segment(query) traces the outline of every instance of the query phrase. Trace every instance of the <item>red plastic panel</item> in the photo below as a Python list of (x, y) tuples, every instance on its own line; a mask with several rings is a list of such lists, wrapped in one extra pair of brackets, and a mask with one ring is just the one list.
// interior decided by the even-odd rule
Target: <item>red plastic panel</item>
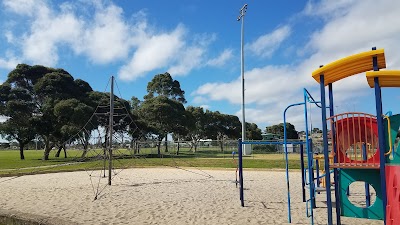
[(400, 223), (400, 165), (391, 165), (385, 167), (386, 171), (386, 178), (387, 196), (386, 219), (386, 224), (389, 225), (399, 225)]

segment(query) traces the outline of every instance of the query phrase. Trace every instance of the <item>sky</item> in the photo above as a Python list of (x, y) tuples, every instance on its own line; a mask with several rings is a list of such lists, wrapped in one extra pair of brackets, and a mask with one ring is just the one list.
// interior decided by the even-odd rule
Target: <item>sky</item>
[[(179, 81), (187, 99), (187, 106), (201, 106), (206, 109), (237, 115), (241, 120), (241, 31), (242, 21), (237, 21), (240, 8), (245, 4), (249, 4), (244, 20), (245, 121), (257, 124), (261, 129), (282, 122), (284, 110), (289, 104), (303, 102), (303, 88), (308, 89), (315, 98), (319, 99), (319, 84), (311, 78), (311, 73), (320, 66), (350, 55), (370, 50), (374, 47), (385, 49), (387, 69), (400, 69), (400, 1), (396, 0), (295, 0), (266, 1), (262, 0), (114, 0), (85, 0), (67, 1), (45, 0), (0, 0), (0, 83), (5, 81), (9, 72), (20, 63), (66, 69), (73, 77), (87, 81), (96, 91), (106, 91), (110, 76), (116, 76), (116, 94), (125, 99), (129, 99), (133, 96), (143, 99), (148, 82), (157, 74), (169, 72), (173, 78)], [(335, 113), (357, 111), (375, 114), (374, 91), (368, 85), (364, 74), (359, 74), (334, 83)], [(400, 91), (395, 88), (386, 88), (382, 90), (384, 112), (391, 111), (395, 114), (400, 112)], [(288, 110), (287, 121), (295, 125), (297, 130), (304, 130), (303, 106)], [(310, 105), (311, 113), (310, 119), (314, 127), (321, 126), (320, 110)]]

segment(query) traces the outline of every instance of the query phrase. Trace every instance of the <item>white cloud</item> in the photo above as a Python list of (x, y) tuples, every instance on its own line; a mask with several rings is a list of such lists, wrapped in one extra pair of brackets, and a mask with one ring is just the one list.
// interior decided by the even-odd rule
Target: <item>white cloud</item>
[(5, 69), (10, 70), (14, 69), (19, 62), (15, 57), (10, 57), (12, 58), (8, 58), (6, 59), (0, 58), (0, 68), (1, 68)]
[[(93, 0), (85, 1), (66, 2), (54, 5), (45, 0), (19, 0), (15, 1), (5, 0), (3, 4), (7, 11), (23, 16), (29, 17), (25, 24), (14, 23), (4, 34), (7, 42), (15, 46), (13, 53), (21, 53), (20, 59), (29, 63), (55, 67), (59, 63), (61, 50), (71, 50), (76, 55), (82, 55), (88, 58), (90, 62), (97, 64), (104, 64), (116, 62), (121, 63), (118, 75), (122, 80), (134, 80), (152, 71), (160, 69), (167, 70), (173, 75), (185, 75), (194, 69), (206, 66), (212, 66), (224, 63), (230, 56), (228, 51), (207, 65), (207, 56), (209, 49), (209, 45), (215, 41), (217, 36), (213, 33), (189, 34), (184, 25), (178, 24), (175, 29), (167, 31), (148, 25), (146, 10), (141, 10), (130, 16), (130, 19), (126, 19), (122, 8), (110, 2)], [(9, 68), (9, 62), (5, 59), (0, 59), (0, 66)], [(13, 30), (18, 26), (27, 26), (24, 32)]]
[(287, 39), (290, 36), (291, 30), (290, 26), (286, 25), (287, 26), (280, 27), (275, 30), (271, 33), (260, 36), (257, 40), (252, 43), (246, 44), (245, 48), (249, 50), (252, 53), (258, 56), (266, 57), (270, 57), (279, 47), (283, 41)]
[(204, 54), (204, 49), (203, 49), (199, 47), (189, 47), (188, 49), (184, 50), (182, 55), (177, 59), (178, 63), (168, 69), (169, 72), (174, 75), (186, 75), (188, 72), (197, 67), (201, 64), (202, 58)]
[(65, 13), (55, 17), (50, 14), (41, 15), (32, 25), (30, 34), (23, 41), (23, 54), (25, 58), (35, 63), (50, 66), (55, 66), (58, 61), (58, 44), (73, 44), (81, 36), (82, 24), (72, 13)]
[(133, 80), (137, 78), (146, 75), (143, 73), (151, 71), (157, 68), (163, 67), (173, 60), (172, 57), (178, 53), (184, 45), (183, 37), (185, 33), (185, 29), (182, 25), (178, 25), (172, 32), (168, 33), (164, 33), (156, 35), (150, 36), (147, 40), (140, 44), (138, 48), (134, 54), (131, 60), (127, 65), (123, 66), (119, 72), (119, 78), (126, 80)]
[(97, 63), (107, 63), (126, 58), (132, 45), (130, 38), (134, 36), (129, 25), (125, 23), (124, 19), (122, 15), (123, 9), (114, 5), (110, 5), (106, 7), (97, 7), (93, 23), (88, 25), (84, 31), (82, 31), (84, 39), (73, 48), (78, 52), (85, 52), (91, 60)]
[(3, 0), (3, 4), (5, 7), (5, 8), (14, 12), (21, 15), (31, 15), (36, 12), (35, 11), (37, 5), (43, 5), (43, 1), (39, 0)]
[(206, 64), (212, 66), (221, 66), (225, 65), (225, 63), (233, 57), (233, 50), (231, 49), (226, 49), (217, 57), (209, 60)]
[(5, 34), (4, 34), (8, 43), (14, 43), (14, 36), (12, 32), (10, 31), (5, 31)]

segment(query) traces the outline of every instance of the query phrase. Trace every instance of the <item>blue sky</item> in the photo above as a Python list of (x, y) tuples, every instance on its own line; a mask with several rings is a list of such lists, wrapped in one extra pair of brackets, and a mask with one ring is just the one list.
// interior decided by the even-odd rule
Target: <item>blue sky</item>
[[(186, 91), (187, 105), (202, 106), (211, 110), (241, 116), (240, 53), (240, 22), (236, 21), (240, 8), (247, 2), (248, 8), (245, 20), (246, 121), (256, 123), (263, 129), (267, 126), (282, 122), (282, 113), (286, 105), (302, 101), (302, 88), (306, 88), (319, 99), (319, 86), (311, 77), (311, 72), (320, 66), (348, 55), (370, 50), (374, 46), (385, 49), (387, 69), (400, 69), (400, 0), (369, 0), (305, 1), (221, 0), (217, 1), (201, 0), (127, 0), (111, 1), (89, 0), (65, 1), (37, 0), (2, 0), (0, 12), (0, 82), (5, 82), (8, 73), (19, 63), (36, 64), (65, 69), (75, 77), (88, 81), (95, 90), (104, 91), (111, 75), (115, 75), (121, 96), (126, 99), (136, 96), (141, 100), (146, 93), (146, 85), (156, 74), (168, 72), (181, 83), (182, 88)], [(334, 84), (335, 98), (336, 112), (359, 111), (375, 114), (373, 89), (369, 88), (363, 73)], [(398, 89), (383, 89), (384, 111), (400, 112), (400, 93)], [(305, 129), (301, 107), (289, 110), (288, 121), (296, 125), (297, 130)], [(312, 108), (315, 127), (320, 123), (317, 109)]]

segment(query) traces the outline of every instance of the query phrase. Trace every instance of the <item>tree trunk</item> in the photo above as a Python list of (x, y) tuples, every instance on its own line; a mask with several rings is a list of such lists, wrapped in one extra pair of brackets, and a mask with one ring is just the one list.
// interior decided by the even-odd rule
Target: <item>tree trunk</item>
[(88, 150), (86, 149), (84, 149), (82, 153), (81, 158), (85, 158), (87, 154)]
[(49, 155), (52, 147), (50, 146), (46, 146), (45, 149), (44, 153), (43, 160), (49, 160)]
[(168, 134), (166, 134), (165, 137), (165, 152), (168, 152), (168, 139), (167, 141)]
[(176, 155), (179, 155), (180, 148), (180, 144), (178, 140), (177, 148)]
[(20, 143), (19, 146), (20, 155), (20, 159), (23, 160), (25, 159), (24, 154), (24, 145)]
[(224, 148), (223, 143), (224, 145), (223, 141), (219, 141), (220, 145), (221, 152), (225, 151), (224, 150)]
[(67, 154), (66, 147), (67, 146), (63, 145), (64, 154), (64, 158), (67, 158)]
[(49, 155), (51, 150), (53, 146), (50, 145), (50, 141), (46, 138), (45, 139), (45, 148), (43, 158), (43, 160), (49, 160)]
[(56, 158), (58, 158), (62, 149), (62, 146), (59, 146), (57, 151), (55, 155)]
[(162, 138), (160, 139), (159, 137), (158, 140), (157, 145), (158, 157), (161, 158), (161, 149), (160, 151), (161, 147), (161, 144)]

